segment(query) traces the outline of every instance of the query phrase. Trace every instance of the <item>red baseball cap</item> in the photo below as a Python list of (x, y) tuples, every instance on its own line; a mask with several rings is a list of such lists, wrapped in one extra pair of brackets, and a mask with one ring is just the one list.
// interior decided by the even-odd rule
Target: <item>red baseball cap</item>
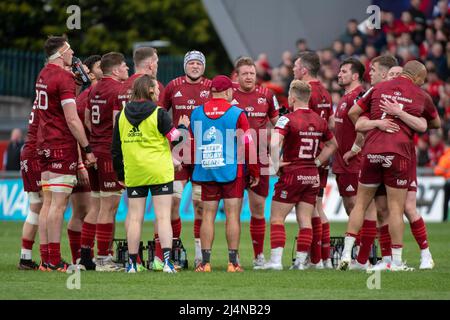
[(211, 90), (211, 91), (216, 92), (222, 92), (230, 88), (232, 88), (232, 82), (230, 78), (224, 75), (218, 75), (212, 79)]

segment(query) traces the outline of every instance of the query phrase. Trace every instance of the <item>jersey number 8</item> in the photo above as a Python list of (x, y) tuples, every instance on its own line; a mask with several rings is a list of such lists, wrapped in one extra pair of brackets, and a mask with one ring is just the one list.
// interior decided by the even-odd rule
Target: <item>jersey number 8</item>
[(92, 111), (91, 116), (93, 125), (94, 124), (99, 124), (100, 122), (100, 109), (98, 105), (93, 105), (92, 107)]

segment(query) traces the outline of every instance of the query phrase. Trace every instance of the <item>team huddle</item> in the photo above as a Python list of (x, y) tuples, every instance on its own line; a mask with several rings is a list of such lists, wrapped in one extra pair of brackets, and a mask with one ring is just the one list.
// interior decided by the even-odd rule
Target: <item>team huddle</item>
[[(403, 214), (409, 220), (412, 232), (421, 250), (420, 269), (432, 269), (434, 264), (428, 245), (426, 227), (416, 208), (416, 191), (417, 185), (414, 134), (440, 127), (439, 116), (430, 96), (421, 89), (427, 74), (425, 66), (417, 61), (408, 61), (402, 69), (393, 56), (379, 56), (370, 62), (371, 87), (365, 93), (363, 81), (364, 66), (358, 59), (348, 58), (341, 63), (337, 81), (345, 91), (334, 112), (330, 95), (318, 79), (320, 60), (315, 52), (300, 52), (294, 64), (294, 78), (289, 87), (288, 106), (281, 108), (271, 90), (256, 84), (256, 66), (250, 57), (241, 57), (235, 63), (236, 82), (221, 74), (210, 80), (204, 77), (206, 58), (200, 51), (188, 51), (184, 58), (184, 75), (173, 80), (165, 87), (157, 80), (158, 56), (155, 48), (139, 47), (133, 55), (135, 73), (129, 77), (124, 55), (116, 52), (90, 56), (83, 63), (91, 84), (81, 92), (80, 75), (72, 73), (73, 52), (65, 37), (49, 37), (44, 45), (48, 61), (36, 80), (36, 97), (30, 117), (27, 140), (21, 155), (21, 173), (30, 201), (30, 209), (23, 228), (21, 256), (18, 269), (65, 272), (72, 269), (134, 273), (146, 270), (138, 253), (147, 195), (150, 189), (155, 215), (155, 254), (151, 270), (175, 273), (181, 268), (171, 260), (173, 239), (180, 239), (182, 227), (179, 211), (182, 194), (187, 183), (191, 181), (194, 210), (195, 272), (210, 272), (215, 220), (220, 199), (224, 201), (229, 259), (227, 272), (243, 272), (239, 257), (242, 199), (247, 189), (251, 214), (250, 231), (253, 247), (253, 269), (281, 270), (286, 237), (284, 223), (288, 214), (294, 209), (299, 227), (295, 260), (290, 269), (334, 269), (330, 255), (330, 227), (322, 202), (330, 167), (335, 175), (345, 209), (349, 217), (342, 256), (337, 269), (411, 271), (402, 259), (404, 225)], [(116, 212), (124, 189), (127, 193), (128, 209), (125, 223), (129, 258), (126, 268), (114, 261), (113, 246)], [(64, 213), (70, 199), (74, 210), (67, 229), (73, 263), (66, 263), (61, 256), (60, 245)], [(270, 258), (264, 258), (264, 240), (266, 232), (265, 203), (269, 193), (269, 174), (279, 175), (274, 189), (270, 212)], [(369, 265), (369, 256), (377, 235), (383, 258), (375, 265)], [(32, 261), (32, 248), (39, 229), (40, 263)], [(357, 256), (352, 261), (352, 250), (356, 246)]]

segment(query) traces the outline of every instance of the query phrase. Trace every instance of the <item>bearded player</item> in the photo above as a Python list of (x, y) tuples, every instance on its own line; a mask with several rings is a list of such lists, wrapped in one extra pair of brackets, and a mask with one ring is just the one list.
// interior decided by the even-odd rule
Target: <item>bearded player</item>
[[(294, 64), (293, 70), (295, 79), (306, 81), (311, 87), (311, 97), (309, 100), (309, 108), (318, 114), (319, 116), (327, 121), (329, 129), (334, 131), (334, 122), (331, 98), (329, 93), (317, 78), (318, 73), (320, 69), (320, 59), (316, 52), (304, 52), (300, 53)], [(321, 269), (325, 268), (332, 268), (331, 259), (329, 259), (330, 247), (330, 232), (329, 223), (322, 205), (322, 200), (327, 181), (329, 166), (326, 160), (319, 169), (320, 183), (320, 188), (315, 209), (312, 220), (313, 238), (311, 247), (310, 264), (313, 268)], [(320, 152), (322, 146), (320, 144), (317, 151)]]
[[(179, 119), (184, 115), (190, 116), (194, 108), (201, 105), (210, 100), (210, 93), (211, 81), (203, 76), (206, 64), (206, 59), (202, 52), (193, 50), (186, 53), (184, 59), (184, 67), (185, 75), (177, 78), (169, 82), (164, 93), (163, 107), (167, 110), (172, 110), (172, 117), (173, 123), (178, 123)], [(183, 149), (183, 168), (175, 174), (174, 189), (171, 220), (174, 238), (179, 238), (181, 233), (181, 222), (179, 214), (181, 197), (186, 184), (191, 178), (193, 167), (192, 149)], [(195, 252), (195, 266), (201, 262), (202, 258), (200, 238), (200, 230), (202, 213), (201, 198), (201, 187), (193, 181), (192, 186), (192, 196), (195, 217), (194, 224)], [(155, 242), (159, 242), (157, 235), (155, 235)], [(155, 258), (155, 263), (160, 263)]]
[(115, 217), (123, 189), (118, 182), (112, 163), (111, 149), (113, 126), (113, 111), (122, 109), (117, 99), (122, 86), (122, 82), (128, 78), (128, 69), (123, 54), (115, 52), (111, 52), (102, 56), (100, 64), (103, 76), (89, 94), (89, 103), (87, 107), (85, 119), (91, 130), (90, 143), (98, 156), (97, 169), (92, 171), (89, 178), (91, 182), (92, 196), (100, 199), (100, 207), (92, 206), (86, 217), (87, 221), (96, 221), (97, 257), (95, 265), (91, 259), (91, 247), (86, 246), (93, 241), (88, 241), (81, 247), (81, 259), (80, 264), (84, 265), (88, 270), (105, 271), (118, 271), (123, 270), (112, 261), (112, 257), (109, 253), (110, 245), (113, 239), (113, 234)]
[(250, 232), (253, 246), (254, 258), (253, 263), (254, 269), (263, 269), (265, 261), (263, 252), (264, 248), (265, 226), (265, 202), (269, 189), (269, 174), (268, 170), (269, 164), (268, 152), (269, 140), (267, 127), (269, 120), (274, 126), (278, 119), (278, 103), (275, 96), (266, 88), (256, 85), (256, 68), (252, 59), (248, 57), (242, 57), (235, 62), (235, 70), (237, 74), (238, 85), (233, 88), (233, 101), (230, 103), (237, 106), (246, 112), (254, 141), (257, 146), (257, 159), (260, 170), (260, 180), (259, 184), (251, 188), (247, 185), (251, 215), (250, 226)]
[(63, 272), (67, 270), (68, 264), (61, 258), (60, 247), (61, 231), (64, 213), (71, 193), (76, 183), (76, 173), (78, 158), (78, 144), (86, 153), (86, 165), (92, 165), (96, 163), (96, 159), (89, 144), (82, 124), (78, 116), (75, 99), (76, 95), (76, 87), (73, 74), (65, 69), (72, 65), (73, 52), (65, 38), (61, 37), (49, 37), (44, 46), (48, 61), (47, 65), (41, 70), (36, 83), (37, 108), (39, 109), (39, 122), (38, 145), (40, 157), (41, 176), (43, 195), (43, 205), (39, 217), (39, 231), (41, 246), (41, 259), (50, 271), (54, 270)]

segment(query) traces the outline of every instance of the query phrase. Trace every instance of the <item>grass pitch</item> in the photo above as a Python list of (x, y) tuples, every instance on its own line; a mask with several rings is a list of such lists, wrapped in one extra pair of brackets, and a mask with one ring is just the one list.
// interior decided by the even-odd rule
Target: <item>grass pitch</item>
[[(213, 272), (209, 274), (198, 274), (191, 269), (194, 256), (193, 227), (192, 223), (183, 223), (182, 239), (188, 253), (190, 269), (174, 275), (154, 272), (148, 272), (135, 274), (86, 272), (81, 273), (80, 290), (70, 290), (65, 286), (69, 275), (54, 272), (22, 271), (17, 270), (20, 248), (22, 223), (10, 222), (0, 222), (0, 299), (172, 299), (176, 300), (189, 299), (251, 299), (396, 299), (450, 299), (450, 224), (428, 224), (429, 243), (436, 265), (435, 270), (397, 273), (381, 272), (381, 289), (369, 290), (367, 284), (368, 274), (354, 271), (317, 270), (289, 271), (294, 238), (297, 233), (297, 226), (293, 224), (286, 224), (287, 240), (284, 258), (285, 271), (252, 271), (252, 249), (248, 223), (242, 223), (240, 256), (245, 272), (241, 274), (226, 274), (227, 250), (225, 238), (224, 223), (216, 223), (216, 236), (212, 253), (212, 264)], [(418, 268), (420, 256), (418, 247), (406, 225), (404, 257), (410, 266)], [(331, 236), (342, 235), (346, 224), (331, 224)], [(62, 253), (66, 260), (70, 260), (70, 252), (65, 231), (62, 243)], [(143, 230), (143, 240), (150, 240), (153, 234), (152, 224), (146, 223)], [(269, 226), (266, 231), (265, 255), (269, 256), (270, 249)], [(116, 238), (124, 237), (123, 222), (117, 225)], [(38, 241), (34, 246), (33, 257), (39, 261)]]

